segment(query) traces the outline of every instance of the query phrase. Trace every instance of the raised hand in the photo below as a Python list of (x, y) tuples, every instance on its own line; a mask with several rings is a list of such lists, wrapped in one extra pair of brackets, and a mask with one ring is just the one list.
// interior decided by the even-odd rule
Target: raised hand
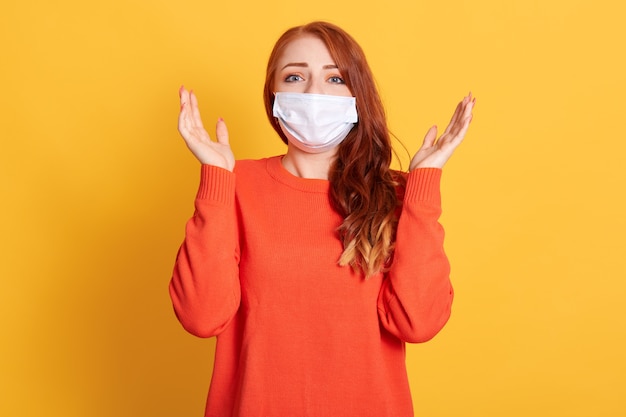
[(475, 100), (471, 93), (458, 104), (450, 122), (443, 134), (437, 140), (437, 127), (434, 126), (430, 128), (425, 137), (422, 145), (412, 159), (410, 165), (410, 170), (418, 168), (442, 168), (463, 140), (469, 127), (472, 117), (472, 111), (475, 104)]
[(225, 122), (220, 118), (217, 123), (216, 128), (216, 141), (213, 141), (203, 126), (198, 105), (197, 99), (193, 91), (188, 91), (182, 86), (179, 91), (180, 101), (180, 112), (178, 122), (178, 130), (185, 141), (188, 147), (197, 159), (203, 164), (214, 165), (228, 170), (233, 171), (235, 163), (235, 159), (229, 144), (229, 137), (227, 128)]

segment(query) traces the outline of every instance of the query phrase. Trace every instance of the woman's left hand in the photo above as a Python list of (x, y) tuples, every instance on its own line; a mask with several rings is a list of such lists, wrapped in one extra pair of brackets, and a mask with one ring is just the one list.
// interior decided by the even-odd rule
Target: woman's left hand
[(475, 100), (471, 93), (458, 104), (450, 122), (443, 134), (437, 140), (437, 127), (434, 126), (430, 128), (425, 137), (421, 147), (414, 156), (411, 161), (409, 170), (413, 170), (417, 168), (442, 168), (462, 141), (464, 138), (472, 118), (472, 111), (475, 104)]

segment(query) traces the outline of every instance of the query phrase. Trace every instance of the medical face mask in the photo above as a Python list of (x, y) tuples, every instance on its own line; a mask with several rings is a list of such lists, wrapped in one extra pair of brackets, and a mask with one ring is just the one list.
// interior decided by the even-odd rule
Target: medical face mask
[(273, 108), (273, 115), (278, 118), (282, 129), (293, 145), (306, 152), (317, 153), (326, 151), (341, 143), (345, 138), (358, 120), (355, 97), (349, 97), (319, 94), (297, 93), (283, 93), (277, 92), (275, 96)]

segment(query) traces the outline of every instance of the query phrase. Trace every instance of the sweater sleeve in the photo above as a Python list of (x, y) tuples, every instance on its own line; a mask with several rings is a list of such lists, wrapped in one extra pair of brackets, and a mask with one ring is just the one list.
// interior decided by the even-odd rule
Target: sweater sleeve
[(394, 335), (405, 342), (417, 343), (430, 340), (443, 328), (450, 315), (453, 296), (453, 291), (449, 278), (450, 266), (443, 247), (444, 231), (438, 220), (441, 213), (441, 200), (440, 189), (441, 169), (427, 168), (414, 170), (408, 175), (402, 210), (398, 224), (393, 262), (383, 282), (378, 301), (379, 317), (383, 326)]
[(214, 166), (202, 165), (200, 185), (195, 201), (195, 211), (193, 217), (186, 224), (185, 237), (177, 255), (172, 277), (169, 286), (170, 295), (177, 318), (186, 330), (199, 337), (210, 337), (221, 333), (233, 318), (239, 307), (241, 293), (238, 273), (239, 251), (235, 206), (235, 173)]

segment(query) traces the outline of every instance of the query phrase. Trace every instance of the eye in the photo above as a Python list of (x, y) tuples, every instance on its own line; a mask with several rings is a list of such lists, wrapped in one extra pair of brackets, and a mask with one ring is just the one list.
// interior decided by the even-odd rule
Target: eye
[(328, 83), (329, 82), (333, 84), (345, 84), (345, 82), (342, 77), (337, 76), (333, 76), (328, 79)]
[(284, 81), (287, 82), (296, 82), (301, 81), (304, 79), (299, 75), (295, 74), (291, 74), (286, 77)]

